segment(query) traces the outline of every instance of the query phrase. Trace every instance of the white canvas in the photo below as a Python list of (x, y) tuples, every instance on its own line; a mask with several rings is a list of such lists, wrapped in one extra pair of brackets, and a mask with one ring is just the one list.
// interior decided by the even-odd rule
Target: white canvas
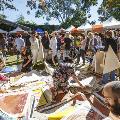
[(109, 46), (107, 53), (106, 51), (105, 63), (103, 71), (103, 74), (108, 73), (119, 68), (120, 68), (120, 63), (118, 59), (111, 46)]

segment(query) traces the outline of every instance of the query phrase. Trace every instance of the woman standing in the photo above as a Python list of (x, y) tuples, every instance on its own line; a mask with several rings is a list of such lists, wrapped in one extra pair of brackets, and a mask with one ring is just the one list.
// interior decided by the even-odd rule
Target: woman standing
[(56, 65), (55, 61), (55, 57), (57, 54), (57, 41), (55, 32), (54, 31), (51, 35), (52, 37), (50, 41), (50, 43), (49, 47), (51, 48), (52, 52), (52, 61), (54, 65)]
[(80, 61), (80, 57), (82, 57), (83, 63), (84, 66), (85, 62), (85, 55), (86, 51), (85, 50), (86, 44), (86, 40), (84, 34), (81, 34), (81, 39), (80, 52), (78, 55), (77, 62), (78, 64)]
[(37, 37), (37, 33), (33, 32), (31, 38), (30, 36), (31, 48), (32, 55), (33, 63), (33, 67), (37, 62), (37, 61), (39, 50), (40, 45), (39, 44), (39, 39)]

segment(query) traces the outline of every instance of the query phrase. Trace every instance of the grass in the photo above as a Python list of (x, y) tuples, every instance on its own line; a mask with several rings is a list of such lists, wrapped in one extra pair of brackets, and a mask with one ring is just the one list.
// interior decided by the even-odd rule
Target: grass
[(8, 66), (17, 65), (21, 64), (22, 60), (20, 59), (21, 60), (17, 61), (17, 56), (15, 55), (9, 55), (7, 56), (6, 65)]
[[(7, 57), (6, 64), (7, 66), (18, 65), (22, 63), (22, 59), (19, 59), (19, 61), (17, 61), (17, 56), (15, 55), (8, 55)], [(44, 64), (41, 62), (37, 62), (37, 64), (32, 68), (35, 70), (44, 70), (45, 68)]]

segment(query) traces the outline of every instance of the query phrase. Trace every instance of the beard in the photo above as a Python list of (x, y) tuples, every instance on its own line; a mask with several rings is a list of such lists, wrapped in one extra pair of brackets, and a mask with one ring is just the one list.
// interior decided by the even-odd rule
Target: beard
[(119, 104), (118, 99), (114, 100), (115, 104), (113, 105), (108, 105), (110, 106), (110, 110), (112, 113), (113, 114), (117, 116), (120, 116), (120, 102)]

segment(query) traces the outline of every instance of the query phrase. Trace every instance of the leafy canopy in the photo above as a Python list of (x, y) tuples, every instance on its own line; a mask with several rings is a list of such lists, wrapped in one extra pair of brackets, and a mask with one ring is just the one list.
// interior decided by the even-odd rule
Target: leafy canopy
[[(38, 17), (42, 17), (44, 14), (46, 17), (46, 18), (48, 21), (52, 19), (52, 18), (56, 18), (60, 23), (67, 25), (67, 24), (71, 24), (77, 26), (83, 23), (84, 23), (87, 18), (86, 15), (89, 11), (91, 6), (97, 4), (97, 0), (45, 0), (47, 1), (41, 0), (28, 0), (27, 3), (27, 8), (28, 6), (31, 10), (34, 9), (36, 10), (35, 16)], [(27, 12), (30, 13), (30, 12), (31, 11)]]
[(120, 0), (103, 0), (103, 1), (99, 9), (98, 8), (98, 13), (102, 16), (98, 19), (100, 19), (100, 21), (103, 21), (107, 19), (111, 16), (112, 16), (118, 20), (120, 20)]
[[(89, 13), (90, 7), (95, 5), (97, 4), (97, 0), (26, 0), (25, 2), (26, 6), (30, 8), (32, 11), (33, 9), (37, 12), (35, 12), (35, 17), (45, 17), (47, 21), (49, 21), (53, 18), (56, 18), (59, 22), (60, 23), (66, 25), (66, 27), (70, 25), (71, 24), (77, 26), (78, 26), (85, 22), (89, 16), (87, 16), (87, 13)], [(15, 0), (0, 0), (0, 11), (3, 10), (8, 9), (8, 8), (16, 10), (15, 6), (13, 5), (14, 1)], [(25, 11), (29, 14), (30, 14), (30, 11)]]
[(4, 11), (2, 10), (6, 9), (10, 8), (8, 9), (12, 9), (16, 10), (15, 6), (13, 4), (13, 0), (0, 0), (0, 11)]

